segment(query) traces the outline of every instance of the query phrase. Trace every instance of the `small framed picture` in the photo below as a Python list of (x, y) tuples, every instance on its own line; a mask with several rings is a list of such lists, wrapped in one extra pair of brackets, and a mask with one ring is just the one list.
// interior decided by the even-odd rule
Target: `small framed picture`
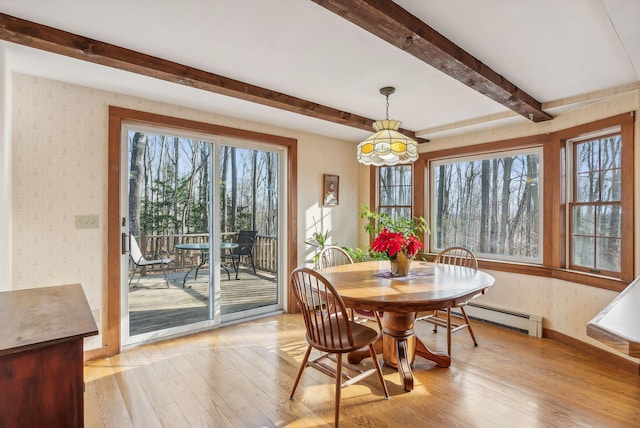
[(324, 174), (323, 187), (323, 205), (328, 206), (334, 206), (338, 205), (339, 201), (339, 176), (335, 175)]

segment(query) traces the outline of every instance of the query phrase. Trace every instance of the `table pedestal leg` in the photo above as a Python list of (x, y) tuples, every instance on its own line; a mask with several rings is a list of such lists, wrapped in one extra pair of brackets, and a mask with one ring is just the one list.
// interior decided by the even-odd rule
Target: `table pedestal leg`
[(183, 280), (183, 288), (185, 288), (187, 277), (188, 279), (189, 274), (195, 270), (195, 273), (194, 280), (197, 280), (197, 275), (200, 268), (200, 267), (204, 265), (205, 261), (203, 261), (196, 267), (191, 267), (185, 276)]
[(183, 288), (185, 288), (187, 277), (188, 279), (189, 274), (193, 271), (193, 267), (191, 267), (187, 273), (185, 275), (183, 279)]
[(205, 259), (205, 254), (206, 250), (201, 250), (201, 258), (200, 262), (197, 266), (197, 267), (192, 266), (186, 274), (184, 278), (183, 279), (183, 288), (185, 288), (186, 282), (187, 279), (190, 273), (195, 270), (194, 280), (197, 280), (197, 276), (200, 268), (207, 262), (208, 262), (208, 257), (207, 255)]
[[(431, 351), (416, 337), (414, 331), (415, 313), (401, 313), (385, 312), (382, 320), (383, 328), (383, 335), (382, 340), (378, 340), (374, 346), (377, 353), (383, 353), (384, 364), (398, 369), (403, 384), (404, 390), (408, 392), (414, 388), (414, 379), (411, 367), (417, 355), (434, 362), (438, 367), (447, 368), (451, 363), (451, 357), (446, 352)], [(368, 350), (360, 350), (348, 354), (348, 361), (353, 364), (359, 363), (365, 358), (371, 357)]]
[(413, 362), (415, 354), (416, 339), (413, 328), (415, 317), (415, 313), (399, 313), (385, 312), (383, 318), (383, 357), (385, 364), (393, 367), (397, 367), (402, 380), (404, 390), (408, 392), (412, 390), (414, 385), (413, 376), (411, 366)]
[(451, 362), (450, 356), (446, 352), (432, 351), (429, 349), (418, 339), (416, 344), (416, 348), (415, 353), (420, 356), (431, 361), (435, 362), (438, 367), (446, 368), (450, 366)]

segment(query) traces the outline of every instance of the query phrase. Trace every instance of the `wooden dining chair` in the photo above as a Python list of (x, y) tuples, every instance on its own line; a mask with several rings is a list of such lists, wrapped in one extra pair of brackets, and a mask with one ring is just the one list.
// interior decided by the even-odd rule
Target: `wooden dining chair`
[(346, 250), (338, 246), (328, 246), (323, 248), (319, 255), (318, 264), (318, 268), (323, 268), (337, 266), (347, 264), (352, 264), (355, 262), (353, 260)]
[[(447, 351), (449, 356), (451, 356), (451, 334), (463, 329), (467, 329), (476, 348), (478, 345), (469, 320), (464, 308), (468, 302), (464, 302), (454, 307), (443, 310), (436, 310), (426, 315), (417, 317), (416, 320), (426, 321), (434, 325), (433, 331), (437, 333), (438, 326), (447, 327)], [(477, 270), (478, 264), (476, 257), (471, 251), (464, 247), (457, 246), (447, 248), (438, 254), (434, 260), (435, 263), (466, 267)], [(460, 314), (452, 312), (451, 309), (460, 309)]]
[[(330, 282), (318, 272), (307, 268), (298, 268), (293, 271), (290, 278), (294, 295), (302, 313), (306, 329), (306, 339), (308, 346), (293, 386), (290, 398), (292, 400), (305, 367), (312, 367), (327, 375), (335, 377), (335, 427), (339, 423), (341, 388), (348, 386), (376, 372), (384, 393), (385, 399), (389, 399), (388, 391), (373, 344), (381, 337), (382, 333), (364, 325), (357, 323), (349, 318), (344, 302)], [(375, 367), (364, 371), (359, 367), (343, 361), (343, 355), (367, 346)], [(320, 356), (312, 360), (308, 359), (313, 349), (320, 351)], [(349, 371), (343, 373), (343, 367)]]
[[(349, 264), (353, 264), (354, 262), (352, 258), (347, 251), (340, 247), (336, 246), (327, 246), (319, 253), (318, 266), (319, 269)], [(357, 309), (356, 311), (349, 307), (351, 318), (358, 322), (375, 321), (379, 323), (379, 318), (383, 316), (383, 312), (378, 312), (377, 317), (374, 311)]]

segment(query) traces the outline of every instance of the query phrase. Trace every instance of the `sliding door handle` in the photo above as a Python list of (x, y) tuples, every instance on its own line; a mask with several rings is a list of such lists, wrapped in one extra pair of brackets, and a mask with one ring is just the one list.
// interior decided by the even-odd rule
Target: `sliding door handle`
[(121, 254), (126, 254), (130, 252), (130, 242), (129, 240), (131, 236), (123, 232), (121, 235)]

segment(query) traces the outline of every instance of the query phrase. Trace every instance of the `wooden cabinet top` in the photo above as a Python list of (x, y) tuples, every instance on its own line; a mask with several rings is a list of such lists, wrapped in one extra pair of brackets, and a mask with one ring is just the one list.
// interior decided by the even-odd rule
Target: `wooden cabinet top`
[(92, 314), (86, 297), (80, 284), (66, 285), (0, 292), (0, 355), (15, 353), (60, 342), (72, 340), (98, 334), (98, 329)]

